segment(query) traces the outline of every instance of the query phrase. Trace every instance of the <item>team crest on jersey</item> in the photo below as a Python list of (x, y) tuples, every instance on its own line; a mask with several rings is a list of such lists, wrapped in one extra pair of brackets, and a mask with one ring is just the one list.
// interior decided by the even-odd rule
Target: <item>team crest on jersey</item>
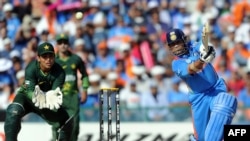
[(75, 64), (71, 64), (71, 68), (74, 69), (76, 68), (76, 65)]
[(189, 63), (187, 64), (191, 63), (191, 60), (189, 59), (184, 60), (187, 62), (185, 63)]
[(71, 88), (71, 84), (67, 82), (65, 82), (63, 86), (63, 90), (65, 91), (66, 90), (70, 90)]

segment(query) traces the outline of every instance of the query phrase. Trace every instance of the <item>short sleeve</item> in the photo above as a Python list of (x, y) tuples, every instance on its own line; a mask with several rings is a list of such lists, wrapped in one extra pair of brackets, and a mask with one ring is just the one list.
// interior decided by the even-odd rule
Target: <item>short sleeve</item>
[[(175, 74), (176, 74), (180, 77), (184, 77), (188, 75), (189, 75), (188, 68), (189, 62), (184, 59), (180, 59), (178, 60), (174, 60), (172, 63), (172, 69)], [(190, 62), (191, 64), (191, 61)]]

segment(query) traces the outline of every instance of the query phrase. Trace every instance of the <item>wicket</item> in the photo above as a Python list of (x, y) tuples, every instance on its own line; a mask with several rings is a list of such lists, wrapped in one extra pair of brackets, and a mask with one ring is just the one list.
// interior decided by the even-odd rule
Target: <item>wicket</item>
[(119, 92), (119, 88), (103, 88), (100, 90), (99, 99), (99, 113), (100, 119), (99, 124), (100, 122), (100, 141), (104, 141), (104, 114), (103, 110), (104, 102), (104, 93), (107, 97), (107, 108), (108, 122), (108, 126), (107, 135), (108, 141), (112, 141), (112, 106), (111, 102), (112, 98), (112, 95), (115, 94), (115, 102), (116, 126), (116, 141), (120, 141), (120, 105)]

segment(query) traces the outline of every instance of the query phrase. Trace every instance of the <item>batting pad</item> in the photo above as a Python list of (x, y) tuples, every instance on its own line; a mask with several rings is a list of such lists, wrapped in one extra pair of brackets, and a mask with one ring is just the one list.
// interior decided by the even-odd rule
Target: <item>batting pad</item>
[(236, 111), (237, 105), (237, 101), (235, 97), (229, 94), (225, 93), (220, 93), (214, 98), (213, 103), (211, 106), (211, 110), (212, 110), (210, 117), (210, 119), (205, 132), (205, 141), (222, 141), (223, 139), (223, 135), (224, 125), (229, 124), (231, 124), (233, 117)]

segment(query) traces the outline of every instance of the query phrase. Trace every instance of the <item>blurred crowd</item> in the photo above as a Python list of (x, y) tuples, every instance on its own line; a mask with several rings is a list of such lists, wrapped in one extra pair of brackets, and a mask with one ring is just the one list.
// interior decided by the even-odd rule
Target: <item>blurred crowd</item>
[[(169, 114), (170, 111), (163, 107), (188, 106), (188, 100), (187, 95), (188, 89), (184, 83), (174, 75), (171, 69), (171, 62), (174, 58), (168, 51), (165, 41), (165, 33), (171, 28), (181, 28), (191, 41), (200, 41), (202, 26), (208, 21), (211, 26), (210, 42), (216, 49), (216, 57), (213, 63), (218, 74), (225, 79), (228, 84), (229, 91), (239, 99), (239, 106), (243, 109), (239, 112), (246, 119), (250, 121), (250, 8), (250, 2), (247, 0), (176, 0), (0, 0), (0, 109), (4, 110), (13, 99), (15, 92), (24, 81), (24, 70), (27, 64), (36, 58), (36, 49), (39, 44), (46, 41), (51, 42), (57, 51), (55, 40), (55, 35), (62, 33), (67, 34), (69, 38), (70, 50), (80, 56), (86, 64), (86, 68), (89, 75), (90, 87), (88, 91), (88, 101), (80, 106), (87, 108), (98, 107), (98, 93), (101, 87), (120, 87), (121, 105), (130, 108), (154, 108), (147, 111), (146, 115), (148, 119), (157, 121), (171, 118)], [(94, 113), (90, 111), (86, 110), (84, 114), (91, 117)], [(133, 113), (127, 109), (124, 114), (133, 117)], [(175, 110), (177, 111), (173, 111), (179, 114), (184, 111)]]

